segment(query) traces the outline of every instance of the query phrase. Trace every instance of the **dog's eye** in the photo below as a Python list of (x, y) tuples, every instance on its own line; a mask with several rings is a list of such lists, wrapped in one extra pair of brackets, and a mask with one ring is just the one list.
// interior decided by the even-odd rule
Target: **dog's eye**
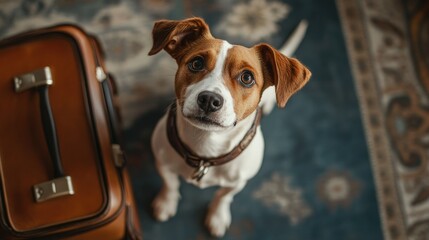
[(253, 75), (250, 71), (246, 70), (242, 72), (239, 78), (240, 83), (245, 87), (249, 88), (253, 86), (255, 84), (255, 80)]
[(190, 71), (194, 72), (198, 72), (204, 70), (204, 60), (201, 56), (197, 56), (188, 63), (188, 67)]

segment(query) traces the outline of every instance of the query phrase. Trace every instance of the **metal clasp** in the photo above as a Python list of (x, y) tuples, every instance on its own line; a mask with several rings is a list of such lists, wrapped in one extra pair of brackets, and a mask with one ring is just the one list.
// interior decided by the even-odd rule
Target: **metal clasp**
[(53, 180), (41, 183), (33, 186), (34, 195), (36, 202), (42, 202), (47, 200), (50, 199), (62, 196), (70, 195), (74, 195), (74, 191), (71, 177), (70, 176), (67, 176), (59, 178)]
[(118, 144), (112, 144), (112, 148), (113, 154), (114, 162), (117, 167), (123, 167), (125, 164), (125, 157), (120, 145)]
[(102, 82), (107, 79), (107, 75), (102, 67), (98, 66), (96, 68), (96, 77), (99, 82)]
[(14, 78), (14, 83), (15, 91), (17, 92), (21, 92), (31, 88), (47, 85), (52, 85), (53, 81), (50, 69), (49, 67), (43, 67), (45, 68), (35, 70), (35, 71), (28, 73), (15, 77)]
[(195, 180), (200, 181), (208, 172), (210, 165), (208, 162), (205, 162), (201, 160), (199, 163), (199, 165), (195, 170), (191, 177), (193, 178), (191, 179), (197, 179)]

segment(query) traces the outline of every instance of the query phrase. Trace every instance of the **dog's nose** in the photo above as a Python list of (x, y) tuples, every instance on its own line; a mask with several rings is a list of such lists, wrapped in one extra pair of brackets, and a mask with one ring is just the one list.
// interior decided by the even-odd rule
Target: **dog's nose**
[(221, 95), (208, 91), (202, 91), (198, 96), (197, 101), (198, 105), (203, 111), (207, 113), (211, 112), (215, 112), (221, 108), (223, 104), (223, 99)]

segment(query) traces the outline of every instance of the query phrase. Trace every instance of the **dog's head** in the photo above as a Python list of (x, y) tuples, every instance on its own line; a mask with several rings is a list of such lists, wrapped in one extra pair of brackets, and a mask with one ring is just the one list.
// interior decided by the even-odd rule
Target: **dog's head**
[(160, 20), (156, 22), (153, 29), (153, 46), (148, 55), (154, 55), (163, 49), (175, 59), (178, 65), (175, 81), (175, 90), (181, 111), (186, 119), (192, 124), (199, 128), (209, 130), (220, 130), (234, 126), (236, 122), (245, 118), (257, 108), (263, 92), (267, 87), (274, 85), (278, 106), (284, 107), (289, 98), (306, 84), (311, 75), (310, 71), (296, 59), (286, 57), (272, 47), (264, 43), (249, 48), (230, 44), (224, 40), (216, 39), (211, 35), (208, 25), (200, 18), (192, 18), (181, 21)]

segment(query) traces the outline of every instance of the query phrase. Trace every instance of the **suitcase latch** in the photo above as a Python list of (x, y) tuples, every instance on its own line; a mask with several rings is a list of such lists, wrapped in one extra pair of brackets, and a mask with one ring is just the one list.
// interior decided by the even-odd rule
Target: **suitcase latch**
[(119, 144), (112, 144), (112, 148), (114, 161), (115, 165), (120, 168), (124, 166), (125, 164), (125, 159), (124, 154)]
[(14, 81), (15, 91), (17, 92), (21, 92), (31, 88), (37, 87), (39, 86), (52, 85), (53, 83), (51, 72), (49, 67), (44, 67), (44, 68), (36, 70), (32, 72), (28, 73), (15, 77), (14, 76)]
[(96, 77), (99, 82), (104, 82), (102, 81), (106, 80), (107, 76), (105, 72), (102, 67), (98, 66), (96, 68)]
[(36, 202), (42, 202), (47, 200), (50, 199), (62, 196), (70, 195), (74, 195), (74, 191), (71, 177), (69, 176), (64, 176), (66, 177), (57, 178), (50, 181), (44, 182), (33, 186), (34, 195)]

